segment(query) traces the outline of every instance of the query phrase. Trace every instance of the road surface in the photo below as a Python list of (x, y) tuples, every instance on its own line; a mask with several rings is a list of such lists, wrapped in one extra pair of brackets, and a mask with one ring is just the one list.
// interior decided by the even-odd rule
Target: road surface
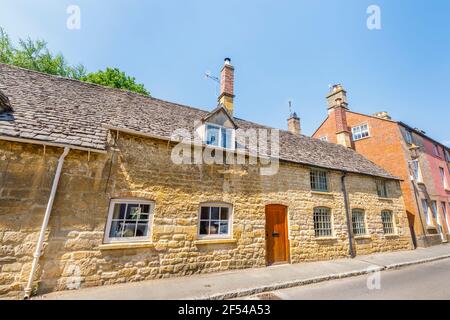
[(344, 279), (330, 281), (306, 286), (297, 287), (276, 291), (264, 296), (267, 298), (288, 300), (297, 299), (315, 299), (334, 300), (338, 299), (353, 300), (364, 299), (362, 300), (393, 299), (418, 299), (422, 300), (431, 299), (450, 300), (450, 259), (440, 261), (412, 266), (397, 270), (389, 271), (384, 271), (379, 274), (379, 279), (376, 274), (368, 275)]

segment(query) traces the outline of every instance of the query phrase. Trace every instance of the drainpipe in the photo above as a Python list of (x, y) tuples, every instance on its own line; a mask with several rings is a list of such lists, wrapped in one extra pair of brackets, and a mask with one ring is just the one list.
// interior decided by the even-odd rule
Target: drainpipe
[(345, 184), (345, 179), (348, 173), (344, 172), (343, 171), (343, 175), (341, 177), (341, 181), (342, 191), (344, 198), (345, 209), (346, 213), (347, 227), (348, 231), (349, 247), (349, 251), (351, 258), (355, 258), (356, 255), (354, 250), (353, 243), (352, 223), (348, 199), (348, 196)]
[(63, 154), (59, 158), (55, 176), (54, 178), (52, 187), (47, 206), (45, 213), (44, 219), (41, 228), (40, 233), (36, 247), (36, 250), (33, 256), (33, 260), (31, 269), (27, 285), (25, 289), (25, 294), (24, 298), (29, 299), (31, 295), (33, 279), (42, 251), (45, 235), (51, 213), (52, 208), (59, 181), (63, 165), (65, 158), (70, 151), (70, 147), (65, 147)]

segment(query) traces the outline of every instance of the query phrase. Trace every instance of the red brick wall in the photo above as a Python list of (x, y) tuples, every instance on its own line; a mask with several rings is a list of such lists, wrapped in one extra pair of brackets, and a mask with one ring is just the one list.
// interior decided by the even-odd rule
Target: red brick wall
[[(417, 207), (410, 179), (407, 156), (406, 152), (407, 148), (403, 140), (398, 124), (395, 122), (348, 111), (347, 112), (347, 123), (350, 128), (361, 124), (368, 123), (369, 127), (370, 137), (354, 142), (354, 147), (356, 151), (394, 175), (402, 179), (401, 187), (403, 194), (407, 212), (415, 216), (415, 229), (416, 235), (423, 235), (423, 230), (417, 212)], [(319, 138), (327, 135), (329, 142), (336, 143), (336, 121), (334, 116), (330, 115), (312, 137)]]

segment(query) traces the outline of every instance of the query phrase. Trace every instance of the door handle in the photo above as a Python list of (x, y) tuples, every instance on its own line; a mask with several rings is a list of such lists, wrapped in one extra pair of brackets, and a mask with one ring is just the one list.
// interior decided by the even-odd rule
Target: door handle
[(279, 233), (275, 232), (273, 232), (272, 235), (274, 237), (278, 237), (281, 235)]

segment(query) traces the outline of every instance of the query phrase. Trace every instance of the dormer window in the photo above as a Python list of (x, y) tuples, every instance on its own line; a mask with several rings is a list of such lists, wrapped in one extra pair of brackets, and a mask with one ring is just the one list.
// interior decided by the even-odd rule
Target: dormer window
[(215, 146), (228, 149), (233, 149), (233, 129), (223, 127), (218, 125), (212, 124), (206, 124), (206, 139), (205, 144)]

